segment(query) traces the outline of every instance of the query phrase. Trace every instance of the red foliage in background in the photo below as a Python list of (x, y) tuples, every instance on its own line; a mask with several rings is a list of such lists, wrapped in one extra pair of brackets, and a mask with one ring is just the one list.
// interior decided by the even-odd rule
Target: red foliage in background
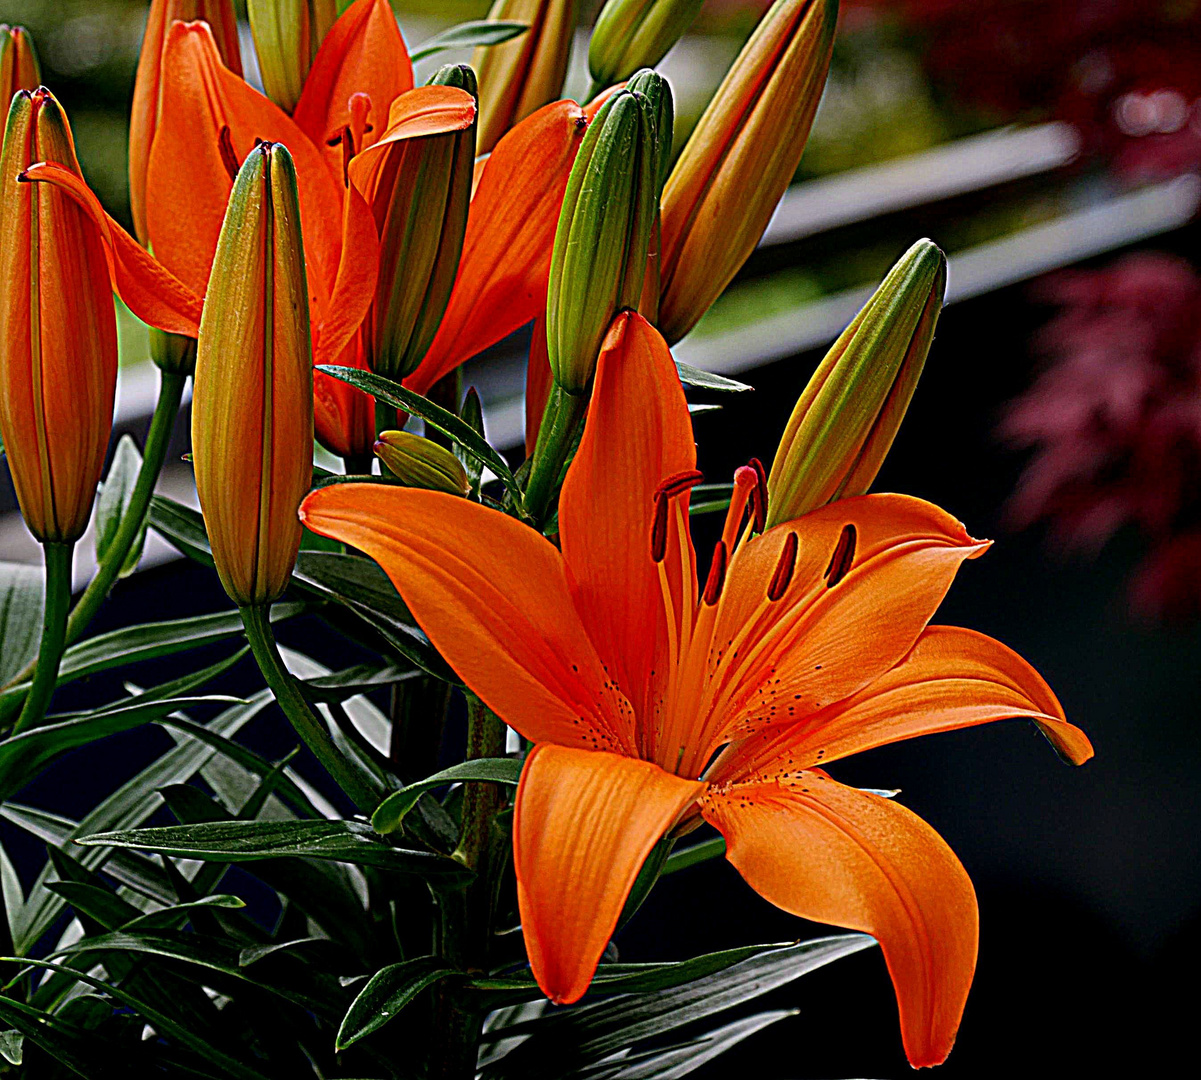
[(899, 17), (923, 36), (922, 57), (932, 77), (957, 97), (995, 111), (1005, 119), (1048, 115), (1073, 123), (1080, 131), (1088, 149), (1109, 159), (1119, 173), (1130, 179), (1163, 178), (1201, 165), (1201, 0), (951, 0), (846, 0), (850, 17)]
[(1179, 618), (1201, 614), (1201, 278), (1186, 261), (1156, 252), (1126, 256), (1104, 271), (1066, 271), (1043, 280), (1044, 297), (1062, 308), (1037, 339), (1050, 362), (1031, 390), (1011, 405), (1001, 425), (1002, 434), (1013, 443), (1037, 448), (1009, 507), (1017, 526), (1048, 518), (1056, 537), (1071, 546), (1098, 548), (1122, 526), (1134, 523), (1152, 545), (1132, 584), (1132, 601), (1142, 613)]

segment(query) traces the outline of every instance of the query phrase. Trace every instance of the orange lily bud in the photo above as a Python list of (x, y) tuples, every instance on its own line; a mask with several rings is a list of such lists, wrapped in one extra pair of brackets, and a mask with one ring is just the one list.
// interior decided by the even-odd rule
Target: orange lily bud
[(591, 75), (598, 88), (608, 87), (627, 78), (638, 69), (656, 65), (692, 24), (704, 0), (607, 0), (596, 21), (590, 41), (588, 59)]
[(21, 89), (32, 91), (40, 84), (40, 70), (32, 39), (24, 28), (0, 23), (0, 99), (6, 105), (11, 103), (14, 94)]
[(796, 404), (776, 455), (768, 482), (768, 526), (791, 520), (835, 500), (867, 493), (893, 441), (914, 392), (932, 341), (945, 291), (947, 262), (942, 251), (929, 240), (921, 240), (908, 250), (829, 351)]
[(838, 5), (836, 0), (776, 0), (736, 59), (685, 146), (665, 186), (662, 201), (661, 301), (657, 326), (670, 344), (684, 337), (726, 287), (758, 243), (798, 165), (826, 79), (831, 56)]
[(146, 216), (146, 180), (150, 153), (158, 123), (162, 64), (169, 28), (174, 21), (188, 22), (200, 20), (209, 23), (222, 63), (240, 77), (242, 69), (233, 0), (152, 0), (143, 39), (135, 81), (130, 120), (129, 165), (130, 204), (136, 238), (145, 246), (149, 243)]
[(297, 508), (311, 484), (313, 429), (312, 352), (296, 173), (290, 154), (281, 144), (260, 143), (248, 156), (236, 178), (218, 244), (201, 320), (192, 410), (192, 435), (196, 483), (217, 570), (228, 595), (241, 606), (267, 603), (283, 594), (302, 538)]
[(566, 74), (577, 17), (577, 0), (495, 0), (488, 15), (489, 20), (508, 20), (526, 23), (529, 29), (513, 40), (475, 51), (472, 64), (478, 75), (480, 90), (480, 126), (477, 153), (488, 154), (504, 134), (513, 126), (546, 104), (559, 98)]
[(299, 101), (305, 80), (322, 41), (337, 18), (337, 0), (247, 0), (247, 10), (265, 91), (270, 98), (286, 111), (291, 112)]
[(22, 171), (35, 162), (54, 161), (79, 174), (72, 136), (63, 109), (48, 90), (17, 91), (9, 111), (0, 166), (0, 372), (0, 429), (21, 510), (31, 532), (43, 543), (71, 542), (80, 537), (88, 522), (111, 431), (117, 367), (115, 315), (104, 248), (94, 223), (71, 197), (51, 186), (22, 182)]
[(647, 71), (644, 89), (623, 89), (609, 97), (589, 127), (571, 171), (560, 214), (552, 256), (547, 302), (547, 353), (556, 384), (571, 395), (583, 393), (592, 378), (603, 337), (618, 310), (637, 305), (642, 294), (648, 248), (657, 209), (663, 151), (661, 131), (664, 116), (671, 117), (670, 93), (663, 78)]
[(374, 452), (388, 470), (407, 486), (446, 492), (457, 495), (467, 495), (469, 483), (465, 469), (453, 453), (429, 439), (404, 431), (382, 431), (374, 447)]
[[(428, 350), (447, 307), (461, 255), (471, 193), (475, 142), (475, 114), (473, 109), (470, 123), (461, 130), (399, 141), (388, 147), (393, 160), (379, 171), (380, 178), (391, 177), (391, 182), (382, 182), (371, 198), (380, 236), (379, 272), (372, 315), (371, 366), (375, 372), (397, 380), (413, 372)], [(477, 88), (473, 70), (465, 65), (446, 65), (435, 75), (430, 84), (454, 87), (474, 96)]]

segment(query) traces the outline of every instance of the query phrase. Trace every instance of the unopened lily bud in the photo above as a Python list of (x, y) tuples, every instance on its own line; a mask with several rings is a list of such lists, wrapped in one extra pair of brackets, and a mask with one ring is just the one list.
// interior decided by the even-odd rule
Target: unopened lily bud
[[(372, 320), (371, 370), (398, 381), (415, 370), (431, 344), (447, 306), (459, 264), (470, 201), (475, 152), (476, 123), (459, 131), (410, 139), (393, 144), (386, 152), (394, 158), (382, 172), (395, 178), (373, 195), (372, 206), (380, 232), (380, 260)], [(477, 88), (474, 72), (466, 65), (446, 65), (430, 80), (430, 84), (455, 87), (475, 96)]]
[(664, 188), (662, 203), (661, 301), (657, 327), (670, 344), (684, 337), (726, 287), (758, 243), (797, 168), (828, 74), (837, 16), (838, 0), (776, 0), (736, 59), (684, 147)]
[(218, 243), (201, 321), (192, 410), (192, 440), (196, 484), (217, 570), (228, 595), (241, 606), (268, 603), (285, 591), (302, 537), (296, 510), (311, 484), (313, 432), (312, 347), (296, 173), (290, 154), (281, 144), (259, 143), (237, 173)]
[(462, 465), (453, 453), (429, 439), (408, 432), (395, 430), (381, 432), (374, 448), (375, 454), (392, 474), (407, 486), (446, 492), (457, 495), (466, 495), (469, 489), (468, 477)]
[(560, 97), (566, 73), (576, 26), (577, 0), (495, 0), (488, 15), (490, 21), (513, 21), (527, 24), (528, 30), (509, 41), (476, 50), (471, 63), (478, 75), (480, 117), (477, 153), (487, 154), (510, 128), (546, 104)]
[(867, 493), (893, 441), (914, 392), (932, 342), (946, 287), (946, 258), (930, 240), (921, 240), (906, 252), (824, 358), (797, 403), (778, 448), (768, 482), (768, 526), (793, 519), (837, 499)]
[(655, 66), (689, 28), (703, 4), (703, 0), (607, 0), (596, 21), (590, 41), (588, 57), (589, 68), (596, 86), (604, 88), (618, 83), (640, 68)]
[(135, 81), (130, 117), (129, 156), (130, 207), (137, 239), (145, 246), (149, 243), (146, 216), (146, 178), (151, 148), (158, 123), (162, 61), (168, 31), (173, 22), (204, 21), (208, 23), (222, 61), (229, 70), (241, 76), (242, 72), (236, 17), (233, 0), (152, 0), (142, 43)]
[(286, 111), (291, 112), (299, 100), (305, 80), (323, 39), (336, 20), (338, 13), (337, 0), (247, 0), (247, 11), (265, 91), (268, 97)]
[(551, 260), (546, 317), (548, 359), (556, 384), (569, 394), (583, 394), (592, 379), (602, 341), (616, 312), (638, 305), (642, 292), (649, 244), (658, 208), (662, 159), (661, 116), (670, 113), (670, 92), (661, 76), (647, 71), (642, 90), (621, 89), (606, 101), (589, 127), (572, 168), (561, 209)]
[(40, 70), (32, 39), (24, 28), (0, 23), (0, 101), (5, 109), (9, 107), (15, 93), (20, 90), (32, 91), (40, 85)]
[(110, 435), (117, 373), (117, 341), (114, 308), (103, 245), (95, 224), (68, 195), (47, 185), (22, 182), (21, 175), (29, 165), (48, 160), (80, 173), (66, 116), (49, 90), (17, 91), (9, 110), (0, 165), (0, 431), (21, 510), (30, 531), (42, 542), (57, 543), (78, 539), (88, 522)]

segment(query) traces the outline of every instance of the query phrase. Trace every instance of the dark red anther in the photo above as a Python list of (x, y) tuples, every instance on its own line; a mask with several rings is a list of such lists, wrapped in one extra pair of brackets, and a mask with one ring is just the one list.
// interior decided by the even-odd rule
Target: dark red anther
[(653, 561), (657, 564), (662, 562), (666, 554), (668, 514), (668, 499), (665, 495), (657, 494), (655, 498), (655, 508), (651, 539), (651, 552)]
[(218, 140), (218, 147), (222, 162), (228, 173), (231, 181), (236, 180), (240, 168), (240, 164), (233, 146), (231, 131), (229, 125), (223, 125), (219, 131)]
[(789, 587), (794, 574), (798, 549), (798, 538), (796, 532), (789, 532), (785, 539), (783, 547), (767, 591), (769, 600), (775, 602), (781, 599)]
[(747, 464), (756, 472), (756, 486), (752, 494), (752, 509), (754, 521), (753, 532), (762, 533), (766, 525), (768, 494), (766, 473), (764, 467), (759, 459), (752, 457)]
[(704, 477), (700, 471), (694, 469), (675, 473), (662, 480), (655, 491), (654, 497), (657, 501), (661, 497), (669, 499), (684, 493), (703, 481)]
[(717, 603), (723, 588), (726, 574), (728, 557), (725, 542), (719, 539), (715, 546), (708, 576), (703, 594), (703, 600), (706, 605), (711, 606)]
[(827, 582), (827, 587), (832, 588), (842, 580), (852, 567), (856, 551), (857, 535), (856, 527), (848, 522), (843, 528), (824, 576)]

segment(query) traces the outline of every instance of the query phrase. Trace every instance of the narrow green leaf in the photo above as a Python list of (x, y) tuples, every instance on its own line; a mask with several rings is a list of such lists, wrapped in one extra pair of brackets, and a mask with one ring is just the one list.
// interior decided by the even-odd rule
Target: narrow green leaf
[(574, 1080), (673, 1080), (691, 1073), (752, 1035), (781, 1020), (797, 1015), (797, 1010), (771, 1010), (740, 1019), (682, 1043), (626, 1055), (619, 1061), (604, 1062), (567, 1074)]
[[(209, 645), (241, 635), (244, 629), (238, 612), (229, 612), (130, 626), (89, 639), (65, 650), (57, 685), (63, 684), (109, 669)], [(280, 622), (307, 610), (304, 603), (289, 602), (274, 605), (271, 610), (271, 621)], [(0, 713), (9, 699), (22, 698), (28, 686), (26, 682), (0, 694)]]
[(302, 680), (305, 695), (311, 700), (325, 702), (335, 702), (385, 686), (389, 686), (420, 674), (420, 669), (393, 665), (381, 666), (368, 664), (361, 664), (329, 675)]
[(470, 880), (470, 872), (449, 858), (418, 850), (402, 848), (383, 843), (367, 824), (353, 821), (230, 821), (188, 826), (174, 826), (94, 834), (77, 840), (79, 844), (141, 849), (188, 858), (237, 862), (286, 857), (302, 857), (334, 860), (446, 880)]
[(684, 848), (674, 851), (669, 855), (662, 870), (662, 875), (671, 874), (709, 860), (723, 856), (726, 850), (725, 838), (718, 836)]
[(412, 959), (385, 967), (373, 975), (351, 1005), (343, 1020), (336, 1039), (336, 1050), (342, 1050), (391, 1021), (423, 990), (441, 979), (458, 974), (455, 970), (446, 966), (444, 961), (431, 955)]
[[(67, 1022), (54, 1015), (8, 997), (0, 996), (0, 1021), (39, 1047), (52, 1058), (87, 1080), (106, 1080), (116, 1077), (119, 1070), (112, 1064), (123, 1056), (119, 1045)], [(14, 1060), (5, 1053), (5, 1059)], [(19, 1050), (23, 1058), (23, 1045)]]
[(223, 1052), (211, 1043), (199, 1037), (194, 1032), (123, 988), (109, 984), (91, 975), (53, 962), (23, 958), (0, 958), (59, 972), (63, 972), (80, 981), (111, 996), (137, 1012), (156, 1029), (160, 1036), (171, 1038), (205, 1056), (214, 1064), (224, 1069), (227, 1075), (245, 1080), (270, 1080), (263, 1074), (245, 1065), (237, 1059)]
[(724, 392), (744, 392), (754, 389), (750, 385), (676, 361), (676, 367), (682, 384), (696, 388)]
[[(197, 773), (215, 756), (215, 749), (191, 739), (168, 751), (106, 798), (78, 823), (16, 804), (0, 804), (0, 816), (59, 848), (78, 835), (110, 829), (134, 827), (148, 818), (163, 804), (157, 789), (167, 784), (185, 782)], [(132, 852), (92, 848), (79, 850), (79, 861), (94, 871), (114, 859), (106, 869), (119, 881), (145, 892), (150, 886), (158, 890), (156, 896), (163, 903), (171, 903), (175, 895), (164, 873), (146, 857)], [(62, 899), (45, 889), (49, 871), (45, 867), (33, 884), (24, 905), (9, 908), (16, 951), (23, 953), (32, 948), (58, 917), (64, 906)], [(205, 730), (228, 737), (233, 735), (274, 700), (270, 690), (265, 688), (245, 703), (224, 711), (207, 725)]]
[(372, 828), (379, 834), (389, 834), (399, 829), (406, 815), (426, 792), (448, 784), (469, 781), (486, 781), (516, 786), (522, 770), (522, 762), (508, 758), (480, 758), (457, 764), (412, 784), (388, 796), (376, 809), (371, 818)]
[(0, 562), (0, 686), (11, 679), (36, 657), (41, 634), (43, 595), (43, 572), (39, 567), (8, 562)]
[(411, 53), (410, 58), (413, 63), (445, 50), (491, 46), (510, 40), (528, 30), (528, 24), (516, 21), (496, 20), (474, 20), (461, 23), (451, 27), (425, 42)]
[[(126, 434), (119, 439), (107, 476), (100, 487), (95, 504), (95, 546), (97, 562), (103, 562), (115, 539), (120, 525), (128, 510), (142, 463), (142, 457), (130, 435)], [(120, 576), (125, 577), (135, 569), (143, 551), (146, 527), (144, 523), (121, 568)]]
[(211, 550), (202, 515), (194, 510), (166, 497), (154, 495), (151, 499), (147, 517), (150, 526), (184, 555), (210, 568), (214, 566)]
[[(483, 1074), (490, 1080), (525, 1080), (545, 1074), (544, 1062), (554, 1061), (560, 1074), (598, 1061), (640, 1040), (663, 1034), (741, 1004), (785, 985), (831, 962), (875, 944), (867, 935), (852, 934), (828, 937), (774, 948), (681, 985), (645, 994), (629, 994), (544, 1018), (533, 1027), (530, 1037)], [(497, 1040), (519, 1033), (518, 1027), (488, 1033)]]
[(456, 415), (396, 383), (365, 370), (327, 365), (320, 365), (317, 370), (346, 382), (384, 402), (404, 411), (419, 416), (427, 423), (460, 445), (494, 473), (519, 504), (523, 494), (507, 463), (475, 430)]
[(24, 1037), (18, 1030), (10, 1029), (0, 1033), (0, 1055), (9, 1063), (15, 1065), (21, 1065), (23, 1061), (23, 1045)]
[(185, 708), (233, 703), (238, 700), (225, 695), (207, 695), (138, 702), (122, 707), (36, 728), (0, 743), (0, 798), (6, 798), (29, 782), (50, 763), (70, 750), (116, 733), (131, 729)]

